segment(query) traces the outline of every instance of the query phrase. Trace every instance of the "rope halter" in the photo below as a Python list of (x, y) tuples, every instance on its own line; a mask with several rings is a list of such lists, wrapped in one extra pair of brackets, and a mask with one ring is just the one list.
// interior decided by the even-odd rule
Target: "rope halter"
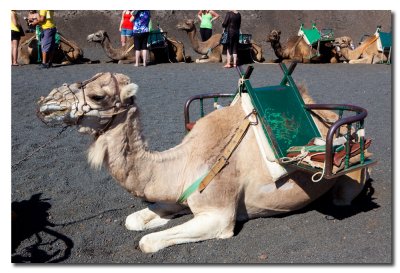
[[(38, 117), (48, 126), (58, 126), (67, 123), (73, 123), (74, 125), (78, 125), (82, 123), (83, 118), (90, 116), (91, 117), (99, 117), (99, 124), (106, 124), (103, 128), (97, 131), (98, 135), (104, 133), (109, 127), (114, 119), (117, 115), (126, 111), (133, 105), (133, 99), (129, 100), (128, 103), (122, 103), (120, 97), (120, 90), (118, 82), (114, 74), (110, 73), (110, 77), (115, 86), (114, 103), (108, 107), (95, 107), (88, 103), (86, 88), (88, 84), (108, 73), (101, 73), (83, 82), (70, 85), (64, 84), (60, 87), (53, 90), (48, 97), (42, 98), (39, 102), (40, 106), (37, 112)], [(82, 97), (83, 103), (76, 94), (78, 91), (82, 91)], [(51, 116), (51, 121), (47, 121), (47, 116)]]

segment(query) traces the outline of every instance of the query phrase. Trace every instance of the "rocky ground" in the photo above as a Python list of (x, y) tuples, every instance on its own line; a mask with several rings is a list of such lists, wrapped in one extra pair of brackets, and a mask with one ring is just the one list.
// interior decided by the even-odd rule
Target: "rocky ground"
[[(138, 248), (139, 239), (152, 231), (134, 232), (124, 229), (125, 216), (145, 207), (146, 203), (132, 196), (119, 187), (104, 169), (97, 171), (89, 168), (86, 159), (86, 152), (91, 138), (79, 134), (75, 129), (70, 128), (55, 139), (61, 128), (47, 128), (35, 115), (36, 101), (52, 89), (66, 83), (71, 83), (88, 79), (97, 73), (106, 71), (124, 73), (140, 86), (138, 102), (142, 114), (143, 132), (152, 150), (161, 151), (178, 145), (185, 135), (183, 113), (183, 106), (187, 98), (195, 94), (219, 91), (234, 92), (238, 78), (235, 71), (223, 69), (221, 64), (201, 64), (189, 63), (152, 65), (146, 68), (104, 63), (60, 66), (47, 70), (38, 70), (35, 64), (12, 68), (11, 78), (12, 134), (11, 144), (12, 154), (12, 206), (18, 217), (13, 225), (11, 261), (15, 263), (34, 263), (54, 262), (72, 264), (102, 263), (169, 264), (247, 263), (292, 264), (393, 264), (392, 177), (392, 65), (364, 65), (332, 64), (298, 65), (293, 75), (296, 82), (306, 84), (315, 100), (320, 103), (351, 103), (368, 109), (369, 115), (366, 122), (367, 135), (373, 139), (371, 150), (379, 163), (372, 171), (372, 181), (364, 193), (350, 207), (340, 209), (332, 206), (328, 197), (323, 197), (301, 211), (275, 217), (255, 219), (237, 224), (234, 237), (224, 240), (214, 240), (173, 246), (152, 254), (144, 254)], [(255, 64), (252, 80), (254, 86), (277, 84), (283, 76), (277, 64)], [(100, 48), (86, 47), (85, 51), (90, 58), (105, 59)], [(173, 220), (164, 227), (154, 230), (159, 231), (182, 223), (190, 219), (188, 215)], [(117, 12), (96, 12), (114, 22)], [(69, 14), (70, 27), (74, 25), (81, 11)], [(170, 16), (185, 12), (164, 12)], [(102, 26), (91, 26), (94, 30), (107, 24), (106, 20)], [(386, 20), (390, 21), (390, 12)]]

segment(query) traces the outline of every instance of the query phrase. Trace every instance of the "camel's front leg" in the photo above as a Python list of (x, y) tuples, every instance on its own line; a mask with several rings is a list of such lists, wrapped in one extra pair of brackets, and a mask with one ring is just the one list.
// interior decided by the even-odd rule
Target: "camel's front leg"
[(181, 215), (188, 214), (191, 210), (186, 209), (182, 206), (177, 204), (170, 204), (156, 203), (151, 205), (147, 208), (134, 213), (128, 216), (126, 219), (125, 225), (128, 230), (132, 230), (139, 231), (152, 228), (158, 227), (164, 225), (169, 221), (175, 216), (181, 214)]
[(209, 239), (218, 238), (224, 239), (232, 237), (235, 223), (234, 213), (225, 209), (225, 212), (221, 211), (214, 211), (197, 214), (192, 220), (178, 226), (162, 231), (149, 234), (145, 236), (140, 240), (139, 245), (141, 250), (146, 253), (152, 253), (169, 246), (184, 243), (201, 241)]

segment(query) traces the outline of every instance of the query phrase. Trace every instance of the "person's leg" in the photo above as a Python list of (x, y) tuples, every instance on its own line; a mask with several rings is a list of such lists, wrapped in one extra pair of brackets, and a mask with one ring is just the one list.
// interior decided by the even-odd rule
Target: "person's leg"
[(138, 67), (139, 65), (140, 55), (141, 49), (140, 36), (137, 32), (135, 35), (134, 33), (134, 39), (135, 55), (135, 64), (134, 66)]
[(140, 50), (135, 50), (135, 60), (136, 58), (135, 62), (135, 66), (138, 67), (139, 65), (139, 63), (141, 52)]
[(41, 42), (42, 57), (42, 61), (41, 68), (48, 67), (49, 57), (51, 49), (52, 40), (51, 34), (49, 29), (46, 29), (42, 31)]
[(18, 57), (18, 47), (19, 41), (17, 40), (12, 40), (11, 42), (11, 46), (12, 50), (11, 48), (12, 58), (12, 65), (18, 65), (18, 61), (17, 63)]
[(126, 43), (126, 36), (121, 35), (121, 46), (124, 47)]
[(207, 39), (211, 38), (212, 34), (212, 29), (205, 29), (205, 34), (204, 38), (205, 40), (203, 41), (209, 40)]
[(237, 52), (236, 54), (232, 54), (233, 56), (233, 66), (236, 67), (237, 65)]
[(147, 61), (148, 51), (146, 48), (145, 50), (140, 51), (142, 52), (143, 64), (143, 66), (146, 66), (147, 65)]
[(201, 28), (200, 29), (201, 42), (202, 40), (203, 42), (207, 40), (205, 30), (207, 29)]
[(51, 66), (52, 66), (53, 58), (55, 53), (56, 47), (56, 36), (57, 30), (56, 28), (52, 28), (50, 32), (51, 40), (51, 44), (48, 56), (48, 65)]
[(147, 44), (149, 33), (142, 33), (142, 43), (141, 47), (142, 51), (143, 65), (144, 66), (148, 65), (147, 64), (147, 60), (148, 52)]
[(232, 42), (233, 43), (232, 48), (233, 62), (233, 66), (236, 67), (238, 63), (238, 57), (237, 53), (239, 40), (239, 34), (236, 34)]
[(226, 52), (227, 52), (226, 56), (227, 54), (226, 61), (226, 65), (223, 67), (227, 68), (231, 67), (230, 63), (231, 61), (231, 57), (229, 45), (228, 46)]

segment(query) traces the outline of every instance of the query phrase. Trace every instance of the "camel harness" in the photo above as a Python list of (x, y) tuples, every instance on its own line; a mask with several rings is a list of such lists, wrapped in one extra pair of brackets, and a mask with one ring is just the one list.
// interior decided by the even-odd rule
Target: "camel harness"
[[(240, 143), (243, 139), (247, 132), (250, 125), (258, 125), (257, 115), (257, 111), (253, 110), (244, 119), (240, 125), (236, 128), (235, 133), (230, 140), (223, 151), (209, 171), (204, 175), (200, 177), (190, 186), (185, 190), (179, 198), (177, 202), (182, 203), (193, 193), (198, 189), (201, 193), (212, 180), (223, 168), (229, 164), (229, 159)], [(253, 114), (256, 118), (255, 122), (250, 121), (249, 118)]]

